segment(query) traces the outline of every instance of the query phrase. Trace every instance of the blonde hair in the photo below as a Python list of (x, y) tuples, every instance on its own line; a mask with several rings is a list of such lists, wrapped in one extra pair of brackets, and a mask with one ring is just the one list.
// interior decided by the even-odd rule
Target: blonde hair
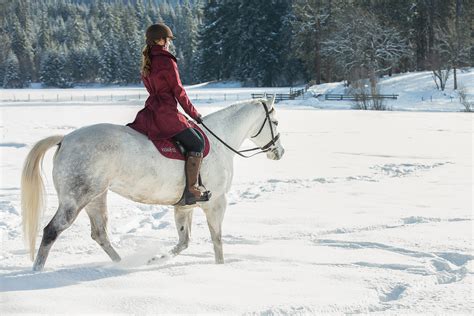
[(151, 47), (153, 46), (146, 44), (142, 51), (142, 57), (141, 74), (146, 77), (150, 74), (151, 70)]

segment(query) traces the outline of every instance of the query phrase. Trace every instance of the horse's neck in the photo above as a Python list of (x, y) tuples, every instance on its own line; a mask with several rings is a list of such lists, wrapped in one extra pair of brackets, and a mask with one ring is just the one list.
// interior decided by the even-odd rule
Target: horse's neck
[[(259, 107), (253, 103), (237, 106), (216, 112), (206, 117), (206, 125), (218, 136), (230, 146), (235, 149), (238, 150), (244, 141), (255, 129), (258, 120), (260, 120), (260, 116), (264, 115), (263, 111), (259, 111)], [(229, 149), (229, 153), (233, 153)]]

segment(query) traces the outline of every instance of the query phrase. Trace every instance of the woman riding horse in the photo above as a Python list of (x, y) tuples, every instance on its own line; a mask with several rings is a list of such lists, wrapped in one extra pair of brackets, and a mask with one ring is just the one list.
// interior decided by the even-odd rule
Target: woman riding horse
[(150, 140), (171, 139), (180, 142), (187, 152), (185, 165), (186, 181), (186, 186), (183, 196), (186, 205), (191, 205), (201, 201), (208, 201), (211, 193), (198, 184), (198, 178), (204, 150), (204, 141), (198, 133), (190, 124), (185, 116), (178, 111), (176, 98), (187, 114), (197, 122), (202, 123), (201, 116), (189, 99), (181, 83), (175, 56), (168, 51), (171, 40), (175, 38), (170, 28), (162, 23), (150, 25), (146, 31), (146, 45), (143, 50), (141, 73), (142, 80), (150, 95), (146, 101), (144, 108), (139, 111), (134, 121), (126, 125), (147, 136)]

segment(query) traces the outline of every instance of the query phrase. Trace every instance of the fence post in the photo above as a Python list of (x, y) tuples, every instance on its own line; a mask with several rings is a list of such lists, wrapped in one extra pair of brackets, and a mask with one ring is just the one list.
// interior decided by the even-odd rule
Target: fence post
[(73, 98), (72, 93), (70, 98), (71, 102)]
[(226, 100), (226, 93), (224, 93), (224, 100)]
[(57, 94), (57, 103), (59, 100), (59, 94)]
[(28, 101), (30, 101), (30, 94), (28, 94)]

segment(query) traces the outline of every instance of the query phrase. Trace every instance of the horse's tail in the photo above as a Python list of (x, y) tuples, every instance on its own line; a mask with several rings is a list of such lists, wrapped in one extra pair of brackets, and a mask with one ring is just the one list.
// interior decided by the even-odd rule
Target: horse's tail
[(45, 202), (44, 198), (45, 190), (43, 180), (41, 174), (42, 164), (44, 156), (47, 150), (55, 145), (59, 144), (65, 135), (54, 135), (41, 140), (36, 143), (28, 154), (24, 163), (21, 179), (21, 196), (22, 222), (24, 239), (29, 249), (31, 261), (34, 259), (36, 237), (38, 232), (39, 221), (45, 207)]

